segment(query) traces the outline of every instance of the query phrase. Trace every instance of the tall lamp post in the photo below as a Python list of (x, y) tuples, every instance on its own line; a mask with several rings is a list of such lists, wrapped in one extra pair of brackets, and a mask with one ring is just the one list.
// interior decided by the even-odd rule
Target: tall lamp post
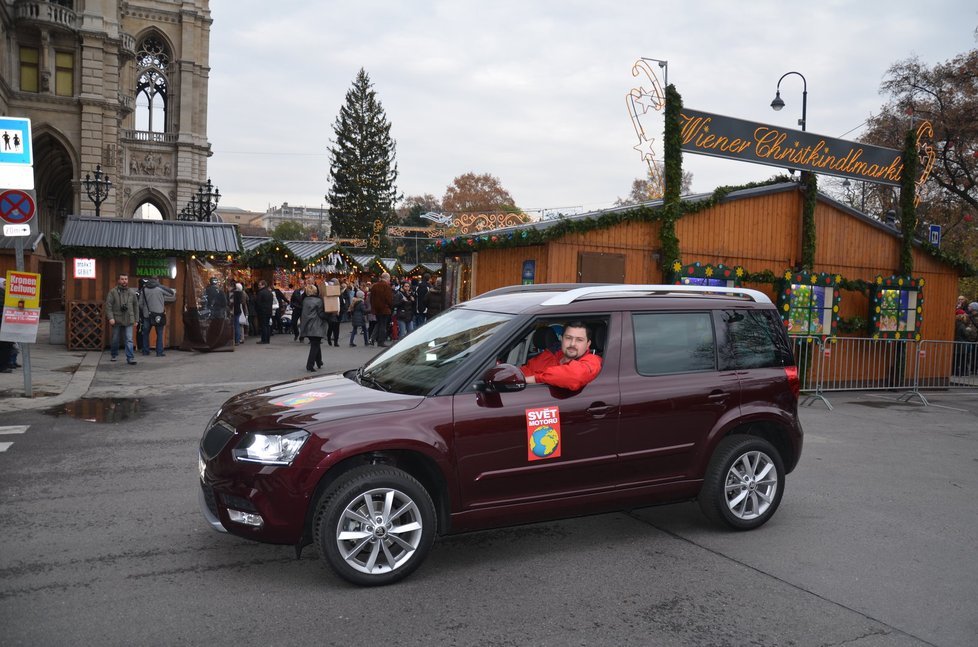
[(112, 185), (107, 174), (103, 175), (100, 164), (97, 164), (93, 179), (89, 173), (87, 173), (83, 182), (86, 192), (89, 198), (95, 205), (95, 213), (96, 217), (100, 217), (100, 207), (107, 199)]
[(780, 95), (780, 85), (784, 78), (793, 74), (799, 76), (803, 82), (803, 93), (802, 116), (798, 123), (801, 127), (801, 131), (806, 131), (807, 115), (807, 81), (803, 75), (796, 71), (791, 71), (786, 73), (779, 79), (776, 90), (776, 95), (770, 105), (775, 111), (779, 111), (785, 107), (785, 103)]

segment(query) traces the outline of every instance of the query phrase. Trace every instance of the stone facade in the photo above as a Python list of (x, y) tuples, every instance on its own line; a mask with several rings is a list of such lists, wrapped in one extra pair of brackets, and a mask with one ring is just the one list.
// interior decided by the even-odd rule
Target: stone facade
[(95, 215), (94, 205), (87, 196), (83, 180), (99, 166), (113, 183), (107, 199), (100, 207), (102, 217), (132, 218), (148, 202), (167, 219), (174, 219), (207, 177), (207, 158), (212, 154), (207, 139), (207, 106), (210, 20), (209, 0), (0, 0), (0, 30), (4, 39), (0, 57), (0, 115), (31, 118), (39, 228), (47, 235), (62, 231), (67, 214)]

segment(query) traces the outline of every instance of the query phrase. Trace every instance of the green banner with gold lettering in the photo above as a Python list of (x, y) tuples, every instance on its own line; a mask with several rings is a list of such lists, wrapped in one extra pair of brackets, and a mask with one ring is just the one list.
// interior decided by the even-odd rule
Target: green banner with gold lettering
[(789, 129), (683, 108), (681, 116), (681, 149), (686, 152), (713, 156), (819, 173), (896, 186), (900, 186), (900, 177), (903, 167), (901, 151), (833, 138), (803, 131)]

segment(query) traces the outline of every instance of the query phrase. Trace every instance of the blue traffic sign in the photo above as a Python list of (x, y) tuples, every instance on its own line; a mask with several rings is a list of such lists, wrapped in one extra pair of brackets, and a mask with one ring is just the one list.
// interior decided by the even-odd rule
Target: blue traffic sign
[(940, 246), (942, 229), (941, 225), (930, 225), (929, 230), (929, 239), (930, 243), (938, 247)]
[(0, 117), (0, 164), (11, 164), (33, 166), (33, 153), (31, 137), (31, 123), (29, 119), (23, 118)]

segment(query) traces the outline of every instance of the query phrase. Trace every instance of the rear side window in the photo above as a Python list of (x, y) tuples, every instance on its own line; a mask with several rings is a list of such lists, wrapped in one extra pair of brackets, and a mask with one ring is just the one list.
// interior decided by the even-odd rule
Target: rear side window
[(784, 366), (792, 364), (791, 352), (784, 335), (776, 326), (775, 313), (767, 311), (749, 310), (722, 310), (718, 314), (723, 330), (723, 338), (719, 347), (720, 365), (722, 370), (730, 370)]
[(686, 312), (682, 313), (645, 313), (632, 315), (637, 372), (642, 375), (657, 375), (715, 370), (716, 360), (715, 343), (711, 315), (707, 312)]

